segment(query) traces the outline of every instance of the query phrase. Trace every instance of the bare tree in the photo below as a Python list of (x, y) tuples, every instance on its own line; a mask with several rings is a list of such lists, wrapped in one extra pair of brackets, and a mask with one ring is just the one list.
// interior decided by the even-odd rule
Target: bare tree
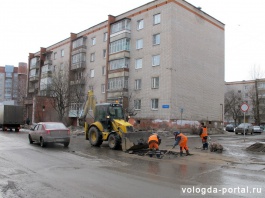
[(250, 70), (250, 75), (251, 79), (256, 80), (256, 79), (260, 79), (264, 77), (264, 73), (265, 73), (262, 69), (259, 68), (261, 67), (255, 65), (251, 67)]
[(68, 70), (64, 69), (61, 65), (59, 68), (55, 68), (55, 70), (53, 73), (50, 84), (49, 84), (51, 95), (52, 96), (50, 99), (51, 104), (54, 109), (58, 114), (58, 117), (60, 121), (64, 121), (63, 120), (67, 113), (69, 105), (69, 96), (70, 92), (69, 83), (69, 79)]
[(261, 105), (264, 101), (260, 93), (259, 92), (258, 86), (259, 80), (260, 79), (264, 76), (264, 71), (261, 70), (259, 66), (258, 68), (255, 64), (251, 69), (250, 71), (251, 77), (255, 82), (255, 85), (252, 91), (251, 89), (249, 94), (252, 102), (253, 108), (253, 116), (257, 125), (260, 125), (261, 123), (261, 114), (263, 114), (264, 110), (265, 109), (261, 109), (262, 107), (262, 105)]
[(229, 117), (233, 118), (235, 124), (237, 124), (237, 120), (238, 121), (240, 116), (242, 116), (241, 106), (242, 100), (242, 94), (240, 93), (238, 93), (234, 90), (232, 90), (225, 93), (224, 110), (224, 114), (228, 116)]

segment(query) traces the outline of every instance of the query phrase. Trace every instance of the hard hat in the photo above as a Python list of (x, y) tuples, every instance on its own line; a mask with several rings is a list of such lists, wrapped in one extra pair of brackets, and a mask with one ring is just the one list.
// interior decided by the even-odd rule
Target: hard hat
[(179, 135), (181, 133), (179, 131), (175, 131), (173, 134), (175, 135)]

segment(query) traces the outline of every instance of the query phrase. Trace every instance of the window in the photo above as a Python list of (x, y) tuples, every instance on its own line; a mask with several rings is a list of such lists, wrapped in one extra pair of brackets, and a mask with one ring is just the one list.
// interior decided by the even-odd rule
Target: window
[(157, 45), (160, 44), (160, 34), (157, 34), (153, 35), (153, 45)]
[(104, 42), (107, 41), (108, 33), (106, 31), (103, 36), (103, 40)]
[(79, 53), (72, 56), (72, 64), (80, 63), (81, 62), (85, 62), (86, 58), (86, 54), (84, 53)]
[(155, 25), (160, 23), (161, 21), (161, 17), (160, 16), (162, 15), (159, 14), (157, 14), (153, 16), (153, 24)]
[(160, 55), (156, 55), (152, 56), (152, 66), (156, 66), (160, 65)]
[(57, 52), (54, 52), (54, 60), (56, 60), (57, 56)]
[(102, 75), (105, 75), (106, 73), (106, 67), (104, 66), (102, 66)]
[(95, 60), (95, 53), (91, 53), (90, 56), (90, 62), (94, 62)]
[(96, 43), (96, 37), (93, 37), (91, 40), (92, 45), (95, 45)]
[(106, 49), (103, 49), (103, 58), (106, 58)]
[(141, 88), (141, 79), (136, 79), (135, 82), (135, 90), (140, 90)]
[(93, 78), (94, 76), (94, 69), (91, 69), (90, 72), (90, 77)]
[(141, 100), (140, 99), (136, 99), (135, 101), (134, 99), (134, 106), (135, 110), (140, 110), (141, 108)]
[(64, 57), (64, 49), (62, 49), (61, 52), (61, 57)]
[(144, 25), (144, 20), (142, 19), (140, 20), (138, 20), (137, 23), (137, 30), (143, 29)]
[(142, 68), (142, 59), (136, 59), (135, 64), (135, 69), (138, 69)]
[(127, 58), (121, 58), (123, 59), (118, 59), (110, 61), (110, 70), (114, 70), (122, 68), (128, 68), (129, 66), (129, 59)]
[(143, 39), (138, 39), (136, 42), (136, 49), (142, 49), (143, 47)]
[(113, 34), (117, 32), (119, 32), (125, 30), (130, 30), (130, 19), (124, 19), (124, 20), (117, 22), (111, 25), (111, 34)]
[(79, 47), (83, 45), (85, 45), (85, 38), (80, 38), (74, 41), (73, 42), (72, 48), (74, 49)]
[(125, 88), (127, 89), (128, 87), (128, 77), (116, 77), (118, 78), (113, 78), (109, 79), (108, 84), (108, 89), (111, 91), (115, 90), (119, 90)]
[(130, 39), (126, 38), (125, 38), (118, 40), (111, 43), (110, 44), (110, 54), (116, 53), (118, 52), (127, 50), (128, 52), (130, 49)]
[(104, 93), (105, 93), (105, 84), (101, 84), (101, 92)]
[(152, 77), (151, 80), (151, 88), (154, 89), (158, 89), (159, 87), (159, 77)]
[(154, 110), (158, 110), (158, 104), (159, 100), (157, 99), (151, 99), (151, 109)]

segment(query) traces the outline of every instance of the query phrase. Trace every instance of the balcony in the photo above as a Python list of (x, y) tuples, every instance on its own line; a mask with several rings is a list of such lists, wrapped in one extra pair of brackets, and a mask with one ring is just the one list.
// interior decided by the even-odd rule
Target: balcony
[(45, 60), (44, 63), (44, 65), (52, 65), (52, 60)]
[(82, 46), (77, 47), (72, 50), (72, 55), (80, 53), (86, 53), (86, 51), (87, 47), (84, 45), (80, 45)]
[(40, 78), (36, 75), (34, 76), (30, 76), (29, 81), (32, 82), (40, 80), (38, 79)]
[(40, 62), (35, 63), (37, 64), (30, 65), (30, 70), (39, 68), (40, 66)]
[(71, 70), (85, 69), (86, 67), (86, 62), (84, 61), (80, 62), (71, 64)]
[(29, 88), (28, 92), (30, 93), (34, 93), (35, 89), (36, 88)]
[(70, 82), (71, 87), (73, 85), (85, 85), (85, 79), (83, 79), (85, 78), (71, 81)]
[(52, 77), (52, 71), (48, 71), (46, 72), (41, 74), (41, 78), (45, 78)]

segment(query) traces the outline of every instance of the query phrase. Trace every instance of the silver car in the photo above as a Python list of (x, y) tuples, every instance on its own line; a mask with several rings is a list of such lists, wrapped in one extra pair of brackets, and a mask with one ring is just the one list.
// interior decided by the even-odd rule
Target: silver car
[(240, 123), (242, 124), (238, 125), (239, 126), (235, 128), (235, 134), (242, 133), (240, 134), (244, 134), (245, 131), (245, 134), (249, 134), (247, 133), (253, 134), (252, 127), (253, 129), (253, 125), (249, 123)]
[(68, 147), (68, 146), (70, 142), (70, 131), (63, 123), (59, 122), (39, 122), (41, 123), (37, 123), (34, 128), (30, 130), (28, 137), (29, 139), (29, 143), (31, 144), (34, 142), (40, 143), (41, 147), (45, 147), (47, 144), (48, 143), (61, 143), (65, 146), (63, 147)]

